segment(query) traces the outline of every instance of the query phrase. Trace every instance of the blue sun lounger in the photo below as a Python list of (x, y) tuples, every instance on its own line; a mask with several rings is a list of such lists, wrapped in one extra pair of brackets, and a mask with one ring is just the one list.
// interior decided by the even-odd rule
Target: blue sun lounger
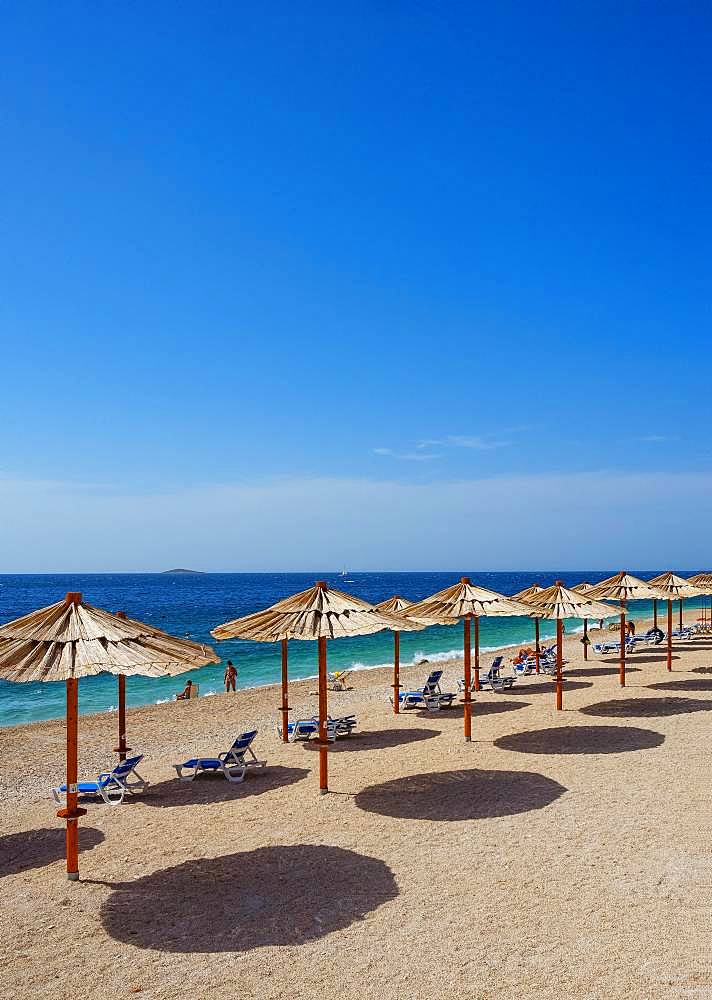
[[(240, 734), (229, 750), (214, 757), (196, 757), (174, 766), (180, 781), (193, 781), (201, 771), (210, 772), (221, 772), (226, 779), (232, 783), (238, 783), (243, 781), (250, 768), (262, 768), (266, 766), (266, 760), (258, 760), (251, 746), (257, 734), (256, 730)], [(183, 774), (184, 769), (187, 773)]]
[[(620, 652), (620, 640), (610, 640), (606, 642), (594, 644), (593, 648), (596, 653), (603, 655)], [(636, 644), (635, 638), (631, 636), (627, 636), (625, 640), (625, 647), (626, 653), (632, 653), (636, 645), (645, 640), (643, 636)]]
[[(132, 794), (143, 790), (149, 784), (136, 772), (136, 767), (143, 759), (143, 755), (138, 755), (127, 759), (116, 766), (112, 771), (99, 774), (95, 781), (80, 782), (77, 786), (78, 795), (88, 797), (100, 797), (109, 805), (120, 805), (126, 793)], [(66, 794), (68, 785), (64, 784), (51, 790), (55, 799), (60, 805), (63, 801), (62, 796)]]
[(421, 689), (399, 692), (399, 705), (404, 709), (420, 708), (424, 707), (430, 711), (436, 711), (442, 708), (451, 708), (456, 694), (442, 691), (439, 684), (443, 674), (443, 670), (437, 670), (430, 673), (424, 685)]
[[(308, 719), (297, 720), (288, 724), (288, 742), (308, 741), (312, 736), (318, 736), (319, 728), (319, 717), (312, 717)], [(335, 718), (327, 716), (327, 738), (329, 742), (334, 742), (337, 738), (351, 735), (357, 724), (356, 718), (353, 714), (348, 716)], [(282, 736), (282, 730), (279, 724), (277, 730), (280, 737)]]
[[(494, 659), (491, 666), (488, 671), (480, 676), (480, 687), (490, 686), (493, 691), (500, 693), (512, 687), (517, 679), (516, 675), (502, 676), (501, 671), (503, 656), (499, 655)], [(458, 681), (458, 688), (459, 692), (464, 693), (465, 689), (465, 681), (462, 679)], [(474, 691), (474, 679), (471, 684), (471, 691)]]

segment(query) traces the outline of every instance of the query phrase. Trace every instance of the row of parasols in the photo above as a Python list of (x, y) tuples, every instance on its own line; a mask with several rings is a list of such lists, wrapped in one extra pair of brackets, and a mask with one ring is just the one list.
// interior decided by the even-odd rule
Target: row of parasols
[[(472, 740), (472, 690), (479, 690), (479, 622), (481, 617), (526, 616), (534, 620), (538, 664), (540, 619), (557, 620), (556, 708), (563, 708), (563, 621), (567, 619), (602, 619), (615, 613), (606, 600), (619, 602), (621, 630), (620, 684), (625, 685), (625, 639), (627, 602), (639, 599), (668, 602), (667, 667), (671, 670), (672, 601), (712, 594), (712, 573), (699, 574), (687, 580), (669, 571), (646, 582), (623, 572), (594, 585), (585, 582), (569, 590), (559, 581), (548, 589), (536, 585), (510, 597), (473, 584), (468, 577), (422, 601), (412, 602), (397, 595), (377, 606), (318, 582), (311, 588), (282, 600), (265, 610), (226, 623), (211, 631), (216, 640), (233, 639), (281, 643), (281, 706), (283, 739), (288, 739), (288, 640), (317, 641), (319, 720), (319, 786), (322, 793), (328, 792), (327, 687), (327, 640), (392, 630), (394, 637), (393, 709), (398, 714), (400, 683), (399, 633), (435, 626), (463, 621), (464, 690), (463, 709), (465, 741)], [(56, 814), (67, 822), (67, 877), (78, 879), (78, 819), (87, 812), (78, 805), (78, 679), (105, 672), (118, 675), (118, 755), (123, 761), (129, 751), (126, 738), (125, 683), (126, 675), (164, 676), (221, 662), (212, 647), (173, 636), (119, 612), (111, 613), (85, 604), (80, 593), (69, 593), (62, 601), (0, 626), (0, 677), (11, 682), (65, 681), (67, 746), (66, 807)], [(474, 626), (474, 674), (472, 656), (472, 630)]]

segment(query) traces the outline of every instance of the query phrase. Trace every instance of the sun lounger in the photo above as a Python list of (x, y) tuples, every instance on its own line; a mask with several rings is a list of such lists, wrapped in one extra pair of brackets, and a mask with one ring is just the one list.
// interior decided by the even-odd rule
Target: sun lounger
[(328, 686), (331, 691), (343, 691), (347, 690), (346, 682), (353, 671), (349, 669), (342, 671), (330, 672), (327, 674)]
[(681, 629), (677, 628), (672, 631), (672, 639), (690, 639), (694, 637), (694, 632), (691, 626), (686, 626)]
[(503, 660), (503, 656), (497, 656), (493, 662), (489, 670), (485, 675), (480, 677), (480, 682), (481, 686), (489, 686), (493, 692), (501, 692), (512, 688), (517, 678), (513, 675), (506, 676), (501, 674), (501, 668)]
[(511, 661), (512, 668), (514, 672), (515, 676), (528, 676), (536, 671), (536, 657), (528, 657), (518, 662)]
[(401, 691), (399, 695), (399, 703), (401, 708), (406, 709), (424, 707), (431, 711), (452, 707), (452, 703), (455, 697), (455, 693), (443, 692), (440, 687), (440, 682), (443, 673), (442, 669), (431, 672), (422, 688), (408, 691)]
[[(213, 772), (221, 772), (227, 780), (233, 783), (238, 783), (244, 780), (249, 769), (266, 767), (266, 760), (258, 760), (251, 746), (257, 734), (256, 730), (241, 734), (235, 741), (229, 750), (215, 757), (196, 757), (174, 766), (180, 781), (193, 781), (200, 771)], [(189, 773), (183, 774), (184, 769)]]
[[(116, 766), (112, 771), (99, 774), (95, 781), (80, 782), (77, 786), (79, 796), (100, 797), (109, 805), (120, 805), (126, 793), (132, 794), (143, 790), (149, 784), (136, 772), (136, 767), (143, 759), (143, 755), (138, 755), (127, 759)], [(51, 790), (56, 801), (61, 804), (68, 787), (64, 784)]]
[[(596, 643), (593, 647), (595, 652), (601, 655), (620, 652), (620, 640), (616, 641), (611, 640), (603, 643)], [(635, 637), (627, 636), (625, 642), (626, 653), (631, 653), (635, 650), (636, 642)], [(639, 641), (646, 641), (641, 636)]]
[[(493, 691), (501, 692), (512, 687), (516, 680), (516, 676), (503, 676), (501, 672), (501, 668), (503, 660), (503, 656), (498, 656), (493, 661), (492, 665), (485, 674), (480, 676), (480, 686), (483, 687), (489, 686)], [(462, 679), (458, 681), (458, 691), (463, 694), (465, 690), (465, 681)], [(471, 691), (474, 691), (474, 680), (471, 684)]]
[[(540, 650), (539, 657), (539, 672), (549, 675), (556, 674), (556, 666), (557, 662), (556, 651), (556, 646), (554, 645)], [(518, 663), (512, 661), (512, 666), (516, 676), (527, 676), (536, 672), (536, 655), (533, 655)], [(561, 664), (568, 662), (564, 659)]]
[[(312, 717), (308, 719), (297, 720), (288, 724), (288, 742), (306, 741), (319, 734), (319, 717)], [(357, 724), (356, 717), (352, 715), (335, 718), (327, 715), (327, 741), (332, 742), (339, 738), (351, 735)], [(279, 724), (277, 730), (280, 737), (282, 736), (282, 730)]]

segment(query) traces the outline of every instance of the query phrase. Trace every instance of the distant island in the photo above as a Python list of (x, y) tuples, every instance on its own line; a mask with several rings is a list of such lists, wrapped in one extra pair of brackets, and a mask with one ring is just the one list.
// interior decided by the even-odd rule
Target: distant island
[(167, 575), (171, 574), (174, 575), (178, 574), (183, 575), (187, 574), (194, 575), (199, 575), (203, 572), (184, 568), (174, 568), (166, 571), (162, 571), (163, 575)]

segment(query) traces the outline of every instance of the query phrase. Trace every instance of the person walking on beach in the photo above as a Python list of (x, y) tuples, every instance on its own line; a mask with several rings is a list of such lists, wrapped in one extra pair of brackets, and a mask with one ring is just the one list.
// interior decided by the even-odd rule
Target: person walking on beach
[(231, 660), (228, 660), (224, 676), (224, 682), (227, 694), (231, 689), (234, 693), (236, 690), (237, 671)]

